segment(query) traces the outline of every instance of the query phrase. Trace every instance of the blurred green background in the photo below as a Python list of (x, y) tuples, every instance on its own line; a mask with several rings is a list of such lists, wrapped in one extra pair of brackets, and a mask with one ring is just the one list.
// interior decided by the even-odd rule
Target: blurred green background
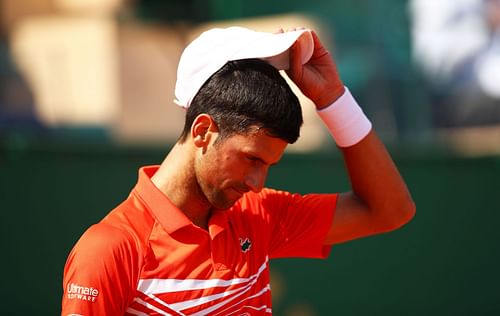
[[(417, 206), (417, 214), (413, 221), (398, 231), (335, 246), (328, 260), (277, 260), (272, 263), (273, 311), (278, 315), (500, 315), (500, 229), (500, 142), (497, 134), (478, 151), (462, 150), (481, 143), (487, 138), (480, 133), (471, 139), (460, 136), (443, 139), (432, 123), (429, 85), (412, 60), (408, 2), (399, 0), (303, 1), (142, 0), (129, 2), (115, 17), (119, 25), (137, 21), (144, 24), (185, 25), (252, 17), (297, 13), (314, 16), (330, 34), (342, 78), (355, 94), (389, 148), (409, 187)], [(4, 304), (1, 315), (56, 315), (60, 313), (63, 266), (70, 249), (88, 226), (98, 221), (111, 209), (125, 199), (135, 183), (138, 167), (160, 163), (172, 143), (117, 143), (105, 127), (47, 126), (37, 120), (34, 110), (12, 116), (9, 88), (23, 80), (9, 53), (9, 32), (5, 27), (0, 34), (0, 225), (2, 256), (0, 266), (4, 274), (0, 295)], [(270, 186), (301, 193), (349, 190), (348, 183), (341, 158), (332, 141), (319, 150), (308, 153), (287, 153), (282, 162), (272, 170), (268, 182)], [(32, 105), (33, 99), (26, 94), (20, 105)], [(16, 0), (2, 0), (3, 8)]]
[[(274, 311), (276, 315), (497, 315), (500, 311), (500, 229), (500, 204), (499, 197), (500, 157), (463, 158), (444, 153), (428, 152), (409, 153), (392, 150), (395, 160), (407, 182), (417, 205), (417, 215), (408, 225), (394, 232), (334, 246), (329, 260), (284, 259), (272, 262)], [(67, 254), (86, 227), (98, 221), (128, 195), (135, 183), (138, 166), (160, 162), (167, 148), (125, 148), (95, 145), (30, 144), (22, 148), (5, 148), (1, 149), (0, 167), (2, 254), (1, 268), (4, 273), (1, 291), (2, 300), (5, 304), (2, 315), (54, 315), (59, 313), (62, 288), (62, 271)], [(331, 152), (311, 154), (289, 154), (271, 171), (268, 185), (302, 193), (340, 191), (348, 188), (342, 161), (333, 147)]]

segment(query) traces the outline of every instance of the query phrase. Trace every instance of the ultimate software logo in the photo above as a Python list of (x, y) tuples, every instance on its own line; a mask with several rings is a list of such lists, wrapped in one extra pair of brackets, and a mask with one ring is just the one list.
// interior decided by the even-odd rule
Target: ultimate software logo
[(67, 292), (66, 292), (68, 299), (76, 299), (86, 301), (94, 302), (96, 301), (99, 294), (99, 290), (95, 288), (91, 287), (87, 287), (78, 285), (73, 283), (69, 283), (67, 286)]

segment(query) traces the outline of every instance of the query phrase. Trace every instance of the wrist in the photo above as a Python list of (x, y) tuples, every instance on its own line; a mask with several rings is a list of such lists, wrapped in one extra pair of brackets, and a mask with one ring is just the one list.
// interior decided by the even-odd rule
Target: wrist
[(336, 85), (332, 88), (324, 89), (328, 91), (327, 92), (323, 91), (317, 99), (313, 100), (314, 103), (317, 111), (324, 109), (328, 107), (341, 97), (345, 92), (346, 88), (339, 78), (338, 81)]
[(365, 115), (346, 86), (342, 95), (329, 105), (318, 109), (317, 112), (327, 127), (330, 133), (339, 147), (348, 147), (356, 144), (366, 137), (372, 128), (372, 124)]

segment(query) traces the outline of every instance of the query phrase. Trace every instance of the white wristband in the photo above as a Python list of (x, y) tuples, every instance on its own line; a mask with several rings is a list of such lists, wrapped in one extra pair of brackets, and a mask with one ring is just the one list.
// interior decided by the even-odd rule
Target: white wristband
[(345, 91), (343, 95), (333, 103), (327, 107), (317, 111), (319, 115), (326, 125), (332, 136), (339, 147), (348, 147), (356, 144), (362, 140), (370, 131), (372, 127), (371, 123), (365, 115), (360, 107), (349, 91), (347, 87), (345, 87)]

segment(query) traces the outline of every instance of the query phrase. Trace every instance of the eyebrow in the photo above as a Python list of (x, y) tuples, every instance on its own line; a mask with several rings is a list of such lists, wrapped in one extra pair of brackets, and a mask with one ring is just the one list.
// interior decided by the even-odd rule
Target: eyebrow
[(266, 165), (273, 166), (277, 165), (279, 162), (279, 161), (272, 163), (267, 163), (266, 161), (252, 153), (248, 153), (250, 156)]

